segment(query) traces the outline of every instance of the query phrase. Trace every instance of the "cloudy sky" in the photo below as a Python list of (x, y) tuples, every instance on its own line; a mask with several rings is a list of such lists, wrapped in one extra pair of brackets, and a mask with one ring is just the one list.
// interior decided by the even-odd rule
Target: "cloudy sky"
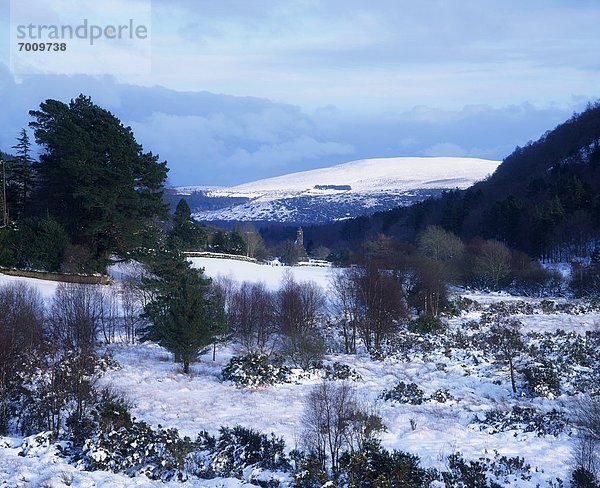
[[(226, 185), (368, 157), (405, 156), (467, 156), (502, 159), (518, 145), (524, 145), (599, 98), (600, 74), (600, 4), (595, 0), (368, 0), (106, 0), (101, 13), (82, 10), (87, 0), (11, 0), (0, 2), (3, 41), (0, 50), (0, 149), (9, 151), (20, 128), (29, 123), (27, 112), (49, 97), (67, 101), (83, 92), (132, 127), (138, 141), (170, 163), (170, 184)], [(130, 19), (149, 25), (148, 50), (138, 52), (132, 43), (100, 40), (78, 60), (31, 75), (15, 68), (15, 26), (27, 13), (35, 22), (76, 23), (85, 15), (93, 24), (124, 23)], [(46, 52), (45, 63), (60, 59)], [(67, 41), (72, 55), (77, 40)]]

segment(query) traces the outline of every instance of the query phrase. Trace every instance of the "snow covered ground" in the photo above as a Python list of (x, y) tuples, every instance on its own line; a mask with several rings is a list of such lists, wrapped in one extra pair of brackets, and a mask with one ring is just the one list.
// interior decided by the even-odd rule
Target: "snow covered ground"
[(262, 282), (271, 290), (277, 289), (286, 276), (290, 275), (297, 281), (311, 281), (316, 283), (327, 290), (330, 279), (335, 272), (335, 268), (309, 265), (299, 266), (291, 266), (260, 264), (230, 259), (219, 259), (196, 257), (189, 259), (195, 268), (203, 268), (206, 275), (212, 278), (230, 278), (236, 282)]
[[(505, 456), (522, 456), (534, 469), (531, 479), (513, 485), (525, 487), (547, 486), (548, 480), (558, 477), (568, 479), (571, 466), (571, 449), (573, 441), (569, 428), (556, 436), (510, 431), (491, 434), (479, 429), (475, 421), (476, 416), (497, 408), (509, 410), (514, 405), (535, 407), (542, 411), (558, 408), (568, 410), (571, 399), (563, 395), (556, 400), (515, 396), (512, 392), (507, 368), (497, 368), (491, 357), (478, 363), (458, 360), (450, 353), (434, 353), (428, 357), (415, 357), (409, 362), (391, 356), (382, 361), (374, 361), (367, 355), (328, 355), (326, 363), (337, 361), (350, 365), (363, 379), (354, 383), (359, 395), (375, 405), (387, 428), (382, 437), (384, 447), (398, 449), (419, 455), (424, 466), (445, 469), (448, 455), (460, 450), (467, 460), (493, 456), (495, 451)], [(293, 382), (255, 389), (238, 388), (220, 380), (221, 369), (236, 352), (229, 344), (218, 347), (215, 362), (209, 352), (192, 366), (192, 375), (184, 375), (169, 353), (154, 344), (129, 345), (115, 344), (107, 347), (122, 368), (109, 371), (100, 381), (124, 393), (134, 406), (132, 411), (135, 416), (155, 426), (172, 427), (193, 438), (203, 429), (215, 434), (221, 426), (241, 425), (284, 436), (288, 450), (296, 447), (300, 433), (300, 419), (308, 392), (320, 379), (318, 372)], [(0, 487), (35, 486), (72, 486), (83, 487), (158, 486), (142, 477), (133, 478), (101, 472), (80, 472), (57, 457), (41, 448), (24, 458), (16, 454), (22, 439), (0, 438)], [(237, 281), (262, 281), (271, 289), (276, 289), (288, 272), (300, 281), (311, 280), (326, 289), (333, 269), (313, 266), (293, 267), (268, 266), (239, 261), (208, 258), (192, 258), (193, 265), (204, 268), (207, 275), (212, 277), (225, 276)], [(559, 329), (581, 333), (599, 327), (600, 313), (570, 315), (562, 314), (518, 315), (527, 331), (553, 331)], [(427, 401), (419, 405), (401, 404), (380, 399), (381, 392), (401, 382), (418, 384), (428, 396), (439, 390), (448, 390), (454, 399), (444, 403)], [(0, 275), (0, 284), (15, 281), (25, 281), (39, 288), (46, 299), (53, 293), (57, 283)], [(467, 293), (468, 297), (486, 305), (500, 301), (518, 300), (502, 294)], [(188, 484), (173, 483), (168, 486), (243, 486), (236, 480), (199, 480)], [(450, 320), (450, 328), (459, 329), (466, 321), (479, 318), (482, 312), (470, 312), (461, 317)]]

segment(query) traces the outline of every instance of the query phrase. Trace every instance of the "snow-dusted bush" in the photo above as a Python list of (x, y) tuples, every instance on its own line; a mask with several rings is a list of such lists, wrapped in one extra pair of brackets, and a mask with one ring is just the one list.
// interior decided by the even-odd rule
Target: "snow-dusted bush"
[(96, 437), (86, 441), (82, 451), (82, 465), (87, 470), (102, 470), (127, 473), (130, 477), (142, 474), (153, 480), (169, 481), (173, 479), (184, 480), (186, 476), (183, 470), (185, 460), (189, 453), (193, 451), (194, 445), (188, 437), (181, 438), (176, 429), (164, 429), (154, 430), (147, 423), (140, 421), (134, 421), (131, 426), (105, 432)]
[(206, 479), (218, 477), (234, 477), (240, 479), (248, 478), (251, 483), (263, 486), (280, 486), (274, 477), (272, 483), (268, 483), (270, 476), (264, 471), (279, 472), (287, 472), (292, 468), (285, 452), (285, 441), (273, 434), (268, 435), (240, 426), (230, 428), (224, 427), (220, 429), (218, 437), (213, 436), (204, 431), (199, 434), (195, 444), (195, 451), (186, 459), (186, 471), (195, 476)]
[(499, 317), (508, 317), (512, 315), (522, 314), (523, 315), (531, 315), (535, 314), (535, 308), (533, 304), (522, 300), (511, 302), (505, 302), (503, 301), (492, 303), (485, 312), (481, 315), (481, 322), (485, 324), (490, 324), (495, 321)]
[(400, 382), (390, 390), (385, 390), (381, 393), (380, 398), (391, 401), (408, 404), (417, 405), (422, 404), (425, 399), (423, 390), (418, 387), (415, 383), (408, 383)]
[(463, 312), (481, 311), (483, 308), (481, 304), (475, 300), (469, 298), (467, 297), (459, 296), (451, 302), (449, 308), (452, 314), (458, 316)]
[(355, 369), (346, 364), (337, 361), (330, 365), (326, 365), (323, 367), (325, 379), (330, 380), (342, 380), (361, 381), (362, 377)]
[(222, 371), (222, 377), (224, 381), (231, 381), (237, 386), (257, 387), (270, 385), (287, 381), (290, 373), (290, 369), (281, 365), (280, 361), (271, 360), (267, 355), (253, 352), (243, 356), (237, 356), (232, 358)]
[(454, 398), (452, 394), (446, 389), (442, 390), (443, 389), (437, 389), (429, 398), (429, 400), (434, 401), (441, 403), (446, 403), (446, 402), (454, 400)]
[(400, 451), (388, 451), (382, 447), (378, 441), (373, 441), (368, 443), (359, 450), (345, 453), (340, 460), (340, 473), (338, 487), (368, 487), (372, 486), (414, 488), (429, 486), (429, 482), (437, 476), (433, 471), (424, 469), (420, 465), (420, 460), (418, 456)]
[(521, 371), (525, 379), (527, 389), (530, 395), (535, 397), (554, 398), (560, 396), (560, 379), (552, 364), (547, 361), (544, 360), (524, 367)]
[(459, 488), (467, 487), (480, 488), (500, 488), (511, 485), (521, 486), (522, 482), (530, 480), (532, 470), (530, 465), (525, 463), (524, 459), (520, 457), (513, 457), (499, 456), (496, 451), (494, 459), (484, 458), (468, 461), (463, 458), (461, 453), (457, 452), (448, 457), (448, 466), (449, 470), (442, 473), (441, 477), (446, 487)]
[(557, 436), (563, 431), (568, 422), (566, 415), (562, 412), (554, 409), (546, 413), (540, 412), (534, 408), (514, 406), (511, 411), (493, 410), (486, 412), (484, 419), (475, 418), (475, 420), (479, 425), (480, 430), (485, 431), (490, 434), (495, 434), (500, 432), (515, 431), (515, 437), (519, 432), (534, 433), (539, 437), (547, 435)]
[(593, 396), (600, 394), (600, 331), (586, 331), (585, 335), (559, 330), (553, 333), (528, 333), (528, 354), (535, 363), (551, 365), (552, 370), (560, 380), (560, 387), (561, 393), (569, 394), (586, 393)]
[(421, 334), (434, 334), (442, 332), (446, 329), (446, 324), (438, 317), (431, 315), (426, 314), (421, 316), (411, 321), (408, 325), (408, 330), (411, 332)]

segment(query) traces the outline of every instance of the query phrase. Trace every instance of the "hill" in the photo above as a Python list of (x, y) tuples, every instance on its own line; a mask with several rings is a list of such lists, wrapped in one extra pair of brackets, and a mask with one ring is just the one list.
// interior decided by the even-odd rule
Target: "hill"
[(175, 190), (179, 196), (185, 195), (198, 221), (255, 221), (301, 223), (321, 223), (335, 221), (411, 204), (432, 196), (439, 196), (443, 190), (468, 187), (492, 173), (500, 162), (471, 158), (382, 158), (358, 160), (326, 168), (294, 173), (226, 188), (181, 187)]
[(428, 225), (439, 225), (467, 240), (477, 237), (497, 239), (532, 256), (554, 261), (568, 260), (576, 256), (590, 256), (600, 238), (600, 104), (595, 104), (543, 135), (540, 139), (514, 151), (499, 166), (491, 177), (467, 189), (447, 192), (438, 199), (429, 199), (408, 208), (399, 208), (386, 212), (378, 212), (371, 217), (349, 221), (339, 225), (306, 230), (304, 234), (319, 243), (319, 236), (324, 236), (330, 245), (337, 240), (355, 244), (365, 238), (370, 238), (381, 233), (404, 240), (411, 240)]

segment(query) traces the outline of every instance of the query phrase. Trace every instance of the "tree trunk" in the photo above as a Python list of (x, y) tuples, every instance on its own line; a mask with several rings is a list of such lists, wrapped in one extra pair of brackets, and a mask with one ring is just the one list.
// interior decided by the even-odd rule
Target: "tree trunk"
[(515, 393), (516, 395), (517, 391), (515, 381), (515, 376), (513, 363), (512, 358), (509, 358), (509, 366), (510, 370), (511, 382), (513, 393)]

